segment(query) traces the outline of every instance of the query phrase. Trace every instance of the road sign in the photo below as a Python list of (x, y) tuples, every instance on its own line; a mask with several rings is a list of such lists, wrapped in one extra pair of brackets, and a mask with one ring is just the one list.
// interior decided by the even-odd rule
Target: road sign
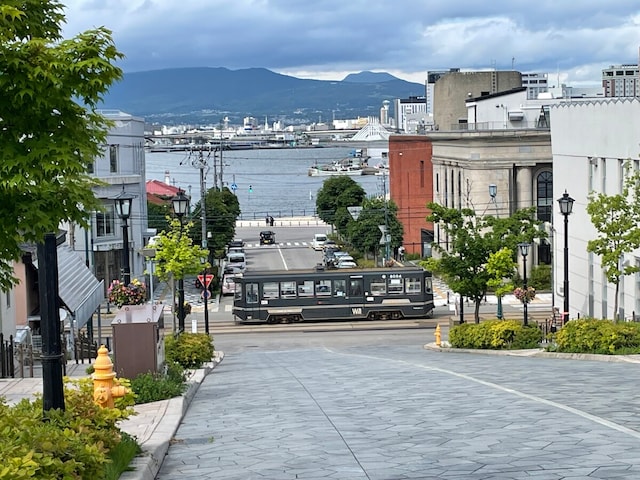
[[(211, 274), (207, 274), (206, 277), (206, 286), (204, 287), (209, 287), (213, 279), (213, 275)], [(204, 283), (205, 277), (204, 275), (198, 275), (198, 277), (197, 277), (200, 282), (201, 286)]]
[(206, 298), (207, 300), (211, 298), (211, 292), (208, 290), (203, 290), (201, 294), (201, 298), (204, 298), (206, 295)]
[(354, 221), (357, 221), (360, 214), (363, 208), (364, 207), (358, 206), (349, 206), (351, 207), (347, 207), (347, 209)]
[(236, 183), (232, 183), (230, 187), (232, 191), (236, 191), (238, 187)]

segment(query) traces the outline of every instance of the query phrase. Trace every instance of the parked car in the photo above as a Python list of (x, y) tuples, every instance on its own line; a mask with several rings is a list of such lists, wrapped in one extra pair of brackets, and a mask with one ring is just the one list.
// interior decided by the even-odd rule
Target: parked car
[(338, 262), (336, 267), (339, 269), (356, 268), (357, 266), (357, 264), (353, 261), (341, 261), (343, 262)]
[(227, 254), (225, 262), (225, 270), (226, 272), (228, 267), (232, 269), (233, 273), (243, 273), (246, 269), (246, 257), (244, 253), (238, 252), (231, 252)]
[(355, 261), (353, 257), (347, 254), (340, 256), (336, 256), (336, 265), (338, 268), (342, 268), (340, 266), (344, 263), (354, 263), (355, 265)]
[(235, 294), (236, 288), (236, 284), (234, 278), (237, 275), (229, 274), (223, 275), (221, 290), (222, 295), (231, 295)]
[(227, 248), (230, 249), (236, 247), (240, 247), (240, 248), (244, 247), (245, 243), (242, 239), (238, 238), (234, 239), (228, 243)]
[(322, 250), (327, 240), (327, 238), (326, 234), (322, 234), (318, 233), (319, 234), (314, 234), (314, 237), (312, 241), (312, 248), (315, 250)]
[(261, 231), (260, 234), (260, 245), (273, 244), (275, 244), (275, 232), (268, 230), (270, 231)]

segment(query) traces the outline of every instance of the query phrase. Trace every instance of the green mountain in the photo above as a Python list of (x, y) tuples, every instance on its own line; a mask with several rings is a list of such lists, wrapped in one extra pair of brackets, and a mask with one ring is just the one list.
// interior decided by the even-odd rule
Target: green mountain
[(149, 122), (158, 122), (166, 124), (190, 123), (217, 124), (226, 116), (233, 123), (241, 123), (244, 117), (251, 116), (262, 122), (265, 117), (270, 121), (281, 120), (287, 124), (296, 124), (378, 115), (383, 101), (424, 95), (424, 85), (404, 81), (385, 73), (364, 72), (348, 75), (343, 81), (328, 81), (301, 79), (276, 73), (264, 68), (237, 69), (197, 67), (126, 73), (122, 81), (114, 85), (104, 99), (102, 109), (117, 109), (144, 118)]

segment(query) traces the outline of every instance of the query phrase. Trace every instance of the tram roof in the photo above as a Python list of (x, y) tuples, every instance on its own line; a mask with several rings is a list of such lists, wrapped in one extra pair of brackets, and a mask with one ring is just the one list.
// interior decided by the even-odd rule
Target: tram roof
[(358, 276), (366, 274), (388, 274), (401, 273), (424, 272), (431, 274), (420, 267), (416, 266), (396, 266), (392, 267), (362, 268), (338, 269), (321, 269), (317, 268), (292, 270), (266, 270), (260, 271), (248, 270), (241, 276), (245, 281), (265, 278), (282, 277), (298, 277), (311, 276), (318, 277), (322, 276), (333, 277)]

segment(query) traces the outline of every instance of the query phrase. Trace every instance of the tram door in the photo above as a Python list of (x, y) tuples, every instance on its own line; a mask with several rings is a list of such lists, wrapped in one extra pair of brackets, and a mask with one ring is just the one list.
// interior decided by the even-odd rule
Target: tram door
[(347, 295), (348, 297), (351, 317), (360, 318), (366, 317), (366, 313), (364, 310), (364, 284), (362, 275), (355, 277), (350, 277), (349, 279)]

